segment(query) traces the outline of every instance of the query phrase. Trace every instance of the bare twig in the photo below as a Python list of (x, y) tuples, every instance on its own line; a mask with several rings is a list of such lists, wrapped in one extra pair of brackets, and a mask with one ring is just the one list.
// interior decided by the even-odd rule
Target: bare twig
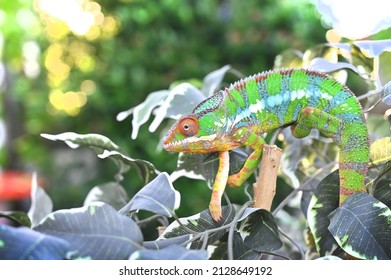
[(260, 175), (256, 182), (253, 186), (254, 194), (254, 208), (261, 208), (270, 211), (273, 199), (276, 192), (276, 183), (277, 175), (280, 163), (280, 159), (282, 154), (282, 150), (274, 145), (264, 145), (262, 161), (260, 165)]

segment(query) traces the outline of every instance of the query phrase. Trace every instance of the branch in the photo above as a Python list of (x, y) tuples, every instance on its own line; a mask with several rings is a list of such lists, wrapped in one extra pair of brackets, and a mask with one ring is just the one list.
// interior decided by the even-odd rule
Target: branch
[(259, 176), (257, 180), (253, 185), (254, 195), (254, 208), (261, 208), (270, 211), (273, 199), (275, 195), (276, 191), (276, 183), (278, 171), (280, 163), (280, 159), (282, 154), (282, 150), (274, 145), (264, 145), (263, 149), (263, 153), (262, 160), (260, 165), (260, 169)]

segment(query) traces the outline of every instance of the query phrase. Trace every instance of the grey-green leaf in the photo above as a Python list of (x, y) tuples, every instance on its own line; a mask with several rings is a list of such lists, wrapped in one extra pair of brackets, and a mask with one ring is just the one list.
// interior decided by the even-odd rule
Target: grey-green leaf
[(159, 174), (156, 178), (145, 186), (133, 197), (129, 203), (122, 208), (119, 212), (124, 213), (133, 211), (140, 210), (140, 209), (149, 211), (159, 215), (170, 217), (172, 216), (172, 212), (179, 207), (180, 201), (180, 193), (175, 190), (172, 185), (170, 181), (167, 173), (163, 172), (164, 173)]
[(193, 110), (195, 106), (205, 99), (205, 97), (199, 89), (188, 83), (181, 83), (172, 89), (164, 102), (155, 112), (156, 116), (149, 127), (149, 132), (154, 132), (165, 118), (177, 119), (184, 114), (189, 113)]
[(45, 218), (35, 229), (39, 232), (51, 235), (68, 241), (72, 250), (77, 252), (82, 257), (90, 257), (94, 259), (127, 259), (129, 255), (135, 251), (140, 249), (143, 241), (142, 233), (136, 223), (128, 217), (119, 214), (115, 209), (108, 205), (100, 202), (95, 202), (85, 207), (66, 210), (61, 210), (54, 212)]
[(152, 163), (144, 160), (138, 159), (134, 159), (118, 151), (111, 151), (105, 150), (103, 153), (98, 155), (99, 158), (104, 159), (109, 158), (115, 161), (119, 167), (120, 173), (124, 173), (130, 168), (135, 168), (137, 172), (141, 179), (143, 179), (145, 184), (146, 184), (155, 178), (159, 172)]
[[(180, 218), (181, 226), (176, 220), (168, 226), (162, 235), (162, 238), (169, 238), (176, 237), (189, 234), (188, 228), (189, 229), (194, 232), (203, 233), (209, 230), (215, 229), (230, 223), (233, 219), (235, 215), (235, 208), (231, 205), (227, 205), (222, 207), (222, 219), (218, 223), (213, 220), (208, 209), (190, 217)], [(215, 231), (208, 234), (208, 244), (211, 244), (218, 240), (225, 234), (226, 230), (222, 230), (218, 231)], [(197, 249), (202, 247), (202, 241), (197, 240), (197, 241), (192, 242), (191, 248)], [(185, 226), (186, 228), (182, 227)]]
[(29, 219), (30, 217), (32, 227), (34, 227), (40, 223), (40, 221), (53, 211), (53, 204), (51, 199), (46, 193), (43, 188), (41, 188), (38, 184), (36, 173), (34, 173), (32, 178), (31, 201), (31, 205), (28, 213)]
[(276, 222), (273, 216), (270, 212), (263, 209), (259, 209), (258, 211), (254, 212), (246, 218), (246, 220), (241, 224), (240, 231), (246, 245), (253, 250), (260, 252), (271, 251), (281, 248), (282, 242), (279, 236), (278, 227)]
[(167, 97), (169, 93), (169, 90), (161, 90), (159, 91), (153, 92), (149, 94), (145, 101), (135, 107), (123, 112), (120, 112), (117, 116), (117, 121), (121, 121), (128, 117), (129, 115), (133, 114), (132, 125), (132, 133), (131, 138), (136, 140), (140, 126), (147, 122), (153, 110), (157, 107), (162, 105), (164, 101)]
[(95, 201), (100, 201), (110, 205), (114, 208), (118, 210), (122, 208), (126, 204), (128, 200), (128, 196), (124, 188), (119, 184), (115, 182), (111, 182), (96, 186), (90, 190), (85, 199), (83, 205), (87, 205)]
[(62, 141), (66, 143), (70, 147), (74, 149), (82, 146), (86, 146), (95, 149), (99, 153), (103, 152), (103, 150), (117, 150), (120, 148), (108, 138), (105, 136), (97, 134), (79, 134), (72, 132), (66, 132), (60, 134), (54, 135), (42, 133), (41, 136), (44, 138), (54, 141)]
[(31, 223), (30, 219), (27, 214), (23, 211), (0, 211), (0, 217), (6, 218), (11, 220), (23, 226), (27, 227), (31, 227)]
[(0, 259), (17, 260), (58, 260), (65, 259), (70, 248), (67, 242), (59, 238), (37, 232), (25, 227), (15, 228), (5, 225), (0, 224)]
[(339, 203), (339, 176), (338, 169), (323, 179), (314, 192), (309, 205), (307, 213), (307, 221), (315, 242), (316, 247), (320, 257), (329, 254), (337, 248), (337, 244), (328, 229), (330, 222), (328, 215), (337, 208)]
[(226, 65), (210, 73), (206, 76), (205, 77), (203, 81), (203, 85), (201, 90), (204, 94), (206, 98), (207, 97), (214, 94), (221, 85), (223, 79), (226, 73), (231, 69), (231, 65)]
[(130, 259), (135, 260), (204, 260), (208, 259), (208, 254), (206, 250), (194, 250), (186, 249), (180, 246), (176, 245), (172, 245), (159, 250), (142, 249), (133, 253), (130, 257)]
[(391, 259), (391, 212), (388, 207), (367, 193), (357, 193), (350, 196), (344, 203), (344, 204), (329, 215), (330, 219), (329, 229), (332, 234), (340, 246), (349, 254), (357, 258), (366, 259)]
[(383, 90), (383, 94), (382, 101), (388, 105), (391, 106), (391, 82), (387, 82), (384, 86)]

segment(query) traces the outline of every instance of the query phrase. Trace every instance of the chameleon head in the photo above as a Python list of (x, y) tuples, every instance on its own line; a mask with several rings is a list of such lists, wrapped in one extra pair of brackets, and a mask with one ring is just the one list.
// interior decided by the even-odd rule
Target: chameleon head
[(201, 153), (206, 153), (210, 152), (219, 151), (219, 146), (222, 140), (215, 132), (211, 133), (206, 132), (200, 124), (199, 118), (195, 114), (190, 114), (182, 117), (172, 126), (168, 133), (163, 139), (163, 146), (167, 151), (174, 152)]

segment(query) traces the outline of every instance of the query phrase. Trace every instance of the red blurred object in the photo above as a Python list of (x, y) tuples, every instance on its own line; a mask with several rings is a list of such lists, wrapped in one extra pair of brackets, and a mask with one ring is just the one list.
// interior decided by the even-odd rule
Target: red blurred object
[(25, 172), (21, 171), (5, 170), (0, 172), (0, 200), (19, 200), (31, 197), (30, 196), (32, 183), (32, 173)]

